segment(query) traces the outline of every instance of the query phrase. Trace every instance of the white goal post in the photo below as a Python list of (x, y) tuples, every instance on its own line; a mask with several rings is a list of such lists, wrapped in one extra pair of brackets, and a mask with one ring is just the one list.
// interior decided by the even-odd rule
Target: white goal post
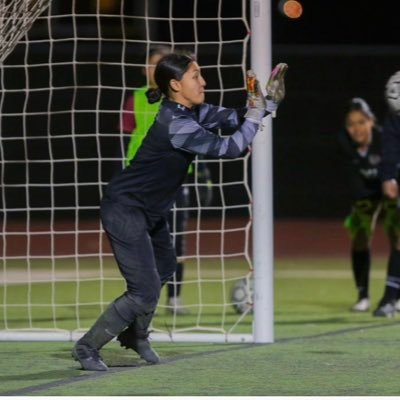
[[(25, 340), (61, 341), (78, 339), (111, 300), (123, 293), (124, 285), (98, 217), (99, 204), (105, 185), (121, 165), (129, 135), (120, 128), (127, 97), (146, 83), (143, 74), (151, 47), (160, 45), (194, 52), (207, 82), (206, 101), (228, 107), (241, 107), (245, 100), (245, 71), (252, 67), (264, 88), (271, 69), (271, 1), (267, 0), (147, 0), (141, 2), (102, 0), (88, 2), (53, 0), (0, 0), (0, 11), (7, 10), (0, 19), (0, 340), (16, 341)], [(191, 195), (191, 203), (184, 208), (191, 216), (184, 231), (173, 231), (174, 238), (183, 237), (186, 242), (182, 291), (183, 303), (187, 314), (180, 316), (166, 305), (164, 292), (152, 324), (153, 340), (268, 343), (274, 342), (273, 278), (272, 120), (267, 116), (250, 152), (235, 160), (197, 159), (193, 166), (193, 174), (185, 184)], [(199, 200), (206, 184), (198, 178), (202, 164), (211, 170), (213, 202), (205, 205)], [(245, 282), (245, 295), (240, 308), (232, 299), (231, 290), (238, 281)], [(25, 19), (19, 13), (25, 4)]]
[[(272, 122), (270, 118), (266, 118), (263, 123), (265, 128), (258, 133), (253, 143), (252, 152), (252, 167), (253, 221), (253, 258), (254, 280), (254, 322), (253, 339), (255, 343), (270, 343), (274, 341), (274, 280), (273, 225), (273, 185)], [(265, 87), (268, 75), (271, 70), (271, 56), (272, 52), (271, 45), (271, 0), (251, 0), (251, 30), (252, 34), (251, 47), (251, 66), (259, 78), (261, 86)]]

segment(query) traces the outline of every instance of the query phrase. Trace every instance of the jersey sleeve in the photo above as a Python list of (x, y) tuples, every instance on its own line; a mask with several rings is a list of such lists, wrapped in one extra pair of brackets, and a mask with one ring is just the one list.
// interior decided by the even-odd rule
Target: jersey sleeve
[(169, 136), (171, 143), (174, 148), (180, 149), (191, 153), (221, 158), (235, 158), (240, 156), (247, 148), (252, 141), (258, 130), (258, 124), (245, 120), (243, 124), (230, 136), (225, 138), (211, 132), (202, 126), (194, 119), (189, 116), (183, 115), (173, 118), (169, 125)]
[(200, 125), (207, 129), (231, 129), (238, 128), (243, 119), (244, 115), (247, 110), (246, 108), (238, 109), (230, 109), (205, 103), (200, 106), (199, 111), (199, 121)]
[(398, 166), (400, 162), (400, 118), (396, 116), (392, 116), (387, 117), (384, 123), (382, 133), (382, 162), (380, 166), (380, 177), (382, 181), (393, 179), (396, 179), (398, 174)]

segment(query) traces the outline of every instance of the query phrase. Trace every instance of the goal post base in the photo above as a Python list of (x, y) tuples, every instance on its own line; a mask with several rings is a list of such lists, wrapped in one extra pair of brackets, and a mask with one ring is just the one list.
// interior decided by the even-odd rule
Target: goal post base
[(0, 341), (38, 341), (48, 342), (55, 341), (73, 341), (73, 332), (65, 330), (35, 330), (25, 329), (23, 330), (4, 330), (0, 331)]
[[(172, 333), (152, 332), (149, 338), (155, 342), (192, 342), (215, 343), (254, 343), (253, 335), (249, 334), (235, 334), (213, 333)], [(30, 330), (4, 330), (0, 331), (0, 341), (39, 341), (48, 342), (53, 341), (55, 342), (76, 341), (83, 336), (84, 331), (50, 330)]]
[(166, 333), (152, 333), (150, 336), (151, 339), (157, 342), (192, 342), (225, 343), (253, 343), (253, 335), (249, 334), (234, 334), (212, 333), (174, 333), (170, 334)]

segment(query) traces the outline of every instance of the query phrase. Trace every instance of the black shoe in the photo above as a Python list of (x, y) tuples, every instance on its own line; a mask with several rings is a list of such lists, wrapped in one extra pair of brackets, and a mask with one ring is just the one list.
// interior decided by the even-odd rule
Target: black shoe
[(108, 369), (107, 365), (103, 361), (99, 354), (99, 352), (97, 349), (93, 349), (85, 345), (77, 343), (74, 347), (72, 351), (72, 356), (75, 360), (79, 362), (84, 370), (95, 371), (107, 371)]
[(137, 338), (135, 331), (131, 324), (128, 328), (118, 335), (117, 339), (120, 343), (121, 347), (134, 350), (139, 356), (147, 362), (153, 364), (157, 364), (160, 362), (160, 358), (158, 354), (153, 350), (148, 339), (148, 334), (142, 338)]
[(395, 304), (392, 302), (387, 302), (389, 303), (379, 304), (379, 305), (375, 311), (373, 312), (373, 316), (380, 317), (394, 317), (396, 313), (396, 311)]

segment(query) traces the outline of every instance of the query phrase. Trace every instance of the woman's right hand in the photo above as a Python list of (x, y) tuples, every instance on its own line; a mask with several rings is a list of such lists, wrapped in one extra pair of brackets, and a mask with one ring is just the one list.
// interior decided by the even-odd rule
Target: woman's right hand
[(393, 179), (388, 180), (382, 182), (382, 190), (384, 195), (390, 199), (394, 199), (397, 198), (399, 193), (398, 184), (397, 180)]
[(276, 111), (279, 105), (285, 96), (285, 76), (288, 66), (286, 63), (279, 63), (273, 69), (267, 83), (266, 88), (267, 95), (266, 98), (266, 110), (272, 113)]

